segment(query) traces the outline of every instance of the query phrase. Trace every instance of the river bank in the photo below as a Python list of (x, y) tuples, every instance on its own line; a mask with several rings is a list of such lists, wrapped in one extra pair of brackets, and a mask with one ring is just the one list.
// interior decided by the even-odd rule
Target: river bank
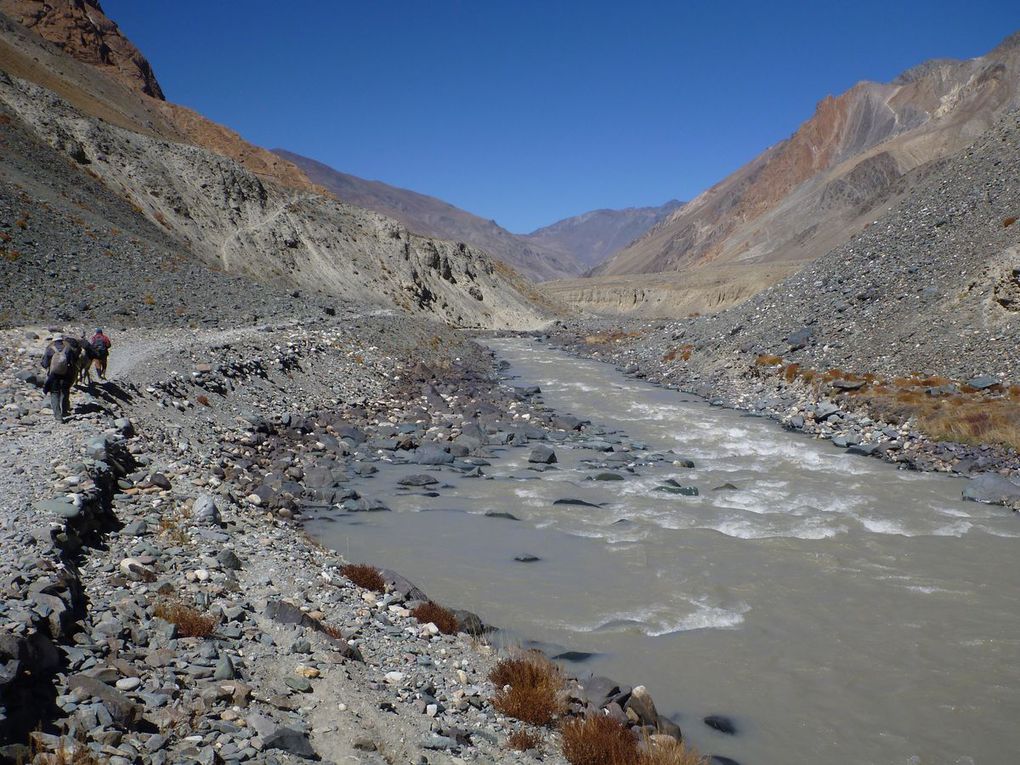
[(791, 353), (790, 358), (761, 353), (760, 347), (714, 349), (706, 347), (699, 331), (687, 322), (627, 322), (592, 320), (558, 324), (542, 338), (576, 356), (612, 363), (631, 377), (699, 396), (712, 403), (776, 420), (788, 429), (832, 442), (849, 453), (879, 458), (910, 470), (948, 472), (972, 478), (966, 499), (1020, 508), (1020, 484), (1010, 480), (1020, 476), (1020, 456), (1013, 448), (1000, 444), (935, 439), (918, 424), (918, 417), (933, 406), (959, 407), (959, 417), (981, 417), (980, 409), (1004, 405), (1012, 416), (1016, 398), (1008, 380), (991, 376), (959, 382), (937, 376), (937, 370), (896, 378), (895, 383), (850, 370), (813, 370), (798, 337), (784, 345)]
[[(583, 427), (528, 403), (532, 393), (492, 385), (489, 355), (454, 331), (389, 315), (350, 315), (337, 318), (303, 317), (268, 325), (201, 330), (137, 329), (115, 335), (109, 381), (75, 395), (76, 414), (65, 424), (54, 423), (30, 370), (50, 333), (44, 326), (5, 332), (12, 354), (2, 372), (4, 453), (10, 467), (3, 479), (3, 640), (4, 758), (41, 762), (60, 749), (110, 763), (351, 761), (364, 762), (518, 762), (533, 756), (507, 748), (506, 739), (523, 726), (493, 708), (489, 673), (497, 659), (472, 614), (458, 613), (461, 635), (445, 635), (409, 614), (424, 592), (390, 571), (385, 595), (358, 588), (343, 575), (344, 555), (325, 549), (301, 532), (301, 518), (339, 505), (345, 514), (382, 510), (383, 501), (344, 488), (350, 477), (370, 475), (379, 463), (410, 459), (423, 466), (452, 465), (476, 475), (485, 459), (471, 457), (492, 437), (520, 443)], [(641, 691), (613, 685), (567, 690), (574, 713), (614, 702), (624, 721), (679, 735)], [(557, 735), (534, 728), (545, 761), (560, 762)], [(33, 729), (29, 751), (17, 741)]]

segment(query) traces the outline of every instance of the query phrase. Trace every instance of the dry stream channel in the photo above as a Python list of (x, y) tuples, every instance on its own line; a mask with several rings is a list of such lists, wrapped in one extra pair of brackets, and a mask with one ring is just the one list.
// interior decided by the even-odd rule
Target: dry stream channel
[[(592, 672), (649, 688), (661, 712), (672, 715), (698, 748), (751, 765), (802, 763), (1016, 763), (1020, 745), (1020, 519), (1002, 508), (961, 502), (961, 479), (905, 471), (784, 430), (777, 423), (710, 406), (702, 400), (626, 377), (606, 364), (576, 359), (537, 342), (500, 339), (489, 344), (509, 363), (514, 385), (540, 385), (546, 406), (593, 421), (606, 435), (552, 444), (560, 461), (542, 473), (528, 468), (529, 446), (494, 447), (484, 478), (465, 478), (449, 469), (436, 469), (438, 497), (399, 488), (399, 477), (424, 472), (421, 465), (394, 465), (354, 484), (364, 495), (382, 498), (395, 512), (343, 514), (309, 523), (311, 533), (351, 558), (393, 568), (421, 585), (436, 601), (475, 611), (486, 621), (556, 651), (589, 652), (593, 656), (566, 666), (580, 677)], [(716, 713), (732, 717), (738, 734), (724, 735), (703, 725), (703, 716)], [(647, 464), (608, 463), (599, 439)], [(698, 497), (655, 490), (668, 478), (699, 488)], [(590, 476), (616, 471), (624, 480), (595, 481)], [(596, 506), (553, 504), (563, 498), (582, 499)], [(520, 520), (486, 517), (487, 511), (510, 512)], [(513, 560), (526, 553), (541, 559), (527, 564)], [(682, 457), (694, 460), (694, 469), (673, 464)]]

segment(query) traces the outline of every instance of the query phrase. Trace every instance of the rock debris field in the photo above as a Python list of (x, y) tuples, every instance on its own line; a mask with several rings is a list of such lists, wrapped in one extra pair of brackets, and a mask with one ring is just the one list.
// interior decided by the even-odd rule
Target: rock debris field
[[(495, 710), (490, 672), (498, 659), (477, 616), (454, 609), (456, 635), (411, 615), (426, 593), (384, 567), (385, 591), (363, 590), (344, 575), (345, 559), (305, 536), (299, 523), (304, 514), (377, 510), (378, 504), (344, 487), (347, 480), (401, 461), (478, 476), (488, 442), (527, 446), (538, 469), (556, 458), (548, 434), (579, 435), (585, 424), (532, 405), (530, 393), (497, 383), (489, 354), (446, 327), (383, 315), (327, 317), (314, 315), (269, 325), (193, 330), (107, 328), (114, 341), (108, 380), (73, 392), (73, 416), (57, 424), (38, 387), (37, 358), (54, 330), (39, 326), (6, 330), (3, 339), (12, 352), (0, 373), (0, 431), (4, 459), (0, 620), (1, 758), (43, 762), (48, 751), (113, 763), (367, 762), (416, 763), (563, 761), (554, 727), (530, 727)], [(561, 715), (607, 710), (644, 738), (680, 738), (679, 728), (656, 712), (648, 693), (600, 677), (566, 684)], [(509, 735), (526, 728), (537, 737), (539, 749), (522, 753), (506, 746)]]

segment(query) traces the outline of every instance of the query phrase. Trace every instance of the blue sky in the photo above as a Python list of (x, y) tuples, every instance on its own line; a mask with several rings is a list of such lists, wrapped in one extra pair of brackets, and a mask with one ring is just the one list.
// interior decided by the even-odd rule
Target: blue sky
[(904, 69), (933, 57), (969, 58), (986, 52), (1020, 26), (1020, 2), (1000, 0), (904, 2), (589, 2), (336, 1), (103, 0), (102, 6), (149, 59), (169, 99), (195, 109), (262, 146), (288, 148), (344, 171), (434, 195), (520, 233), (590, 209), (660, 204), (670, 198), (689, 199), (794, 131), (826, 94), (838, 94), (862, 79), (888, 81)]

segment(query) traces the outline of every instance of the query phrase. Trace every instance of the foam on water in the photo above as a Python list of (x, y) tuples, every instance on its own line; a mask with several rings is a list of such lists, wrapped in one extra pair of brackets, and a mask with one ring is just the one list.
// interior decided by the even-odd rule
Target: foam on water
[(599, 621), (580, 625), (561, 622), (552, 625), (575, 632), (623, 632), (634, 629), (650, 637), (658, 637), (687, 631), (711, 629), (737, 629), (744, 621), (744, 615), (751, 609), (745, 602), (726, 607), (711, 603), (707, 598), (691, 598), (678, 605), (679, 609), (688, 611), (679, 615), (672, 609), (661, 605), (603, 615)]

